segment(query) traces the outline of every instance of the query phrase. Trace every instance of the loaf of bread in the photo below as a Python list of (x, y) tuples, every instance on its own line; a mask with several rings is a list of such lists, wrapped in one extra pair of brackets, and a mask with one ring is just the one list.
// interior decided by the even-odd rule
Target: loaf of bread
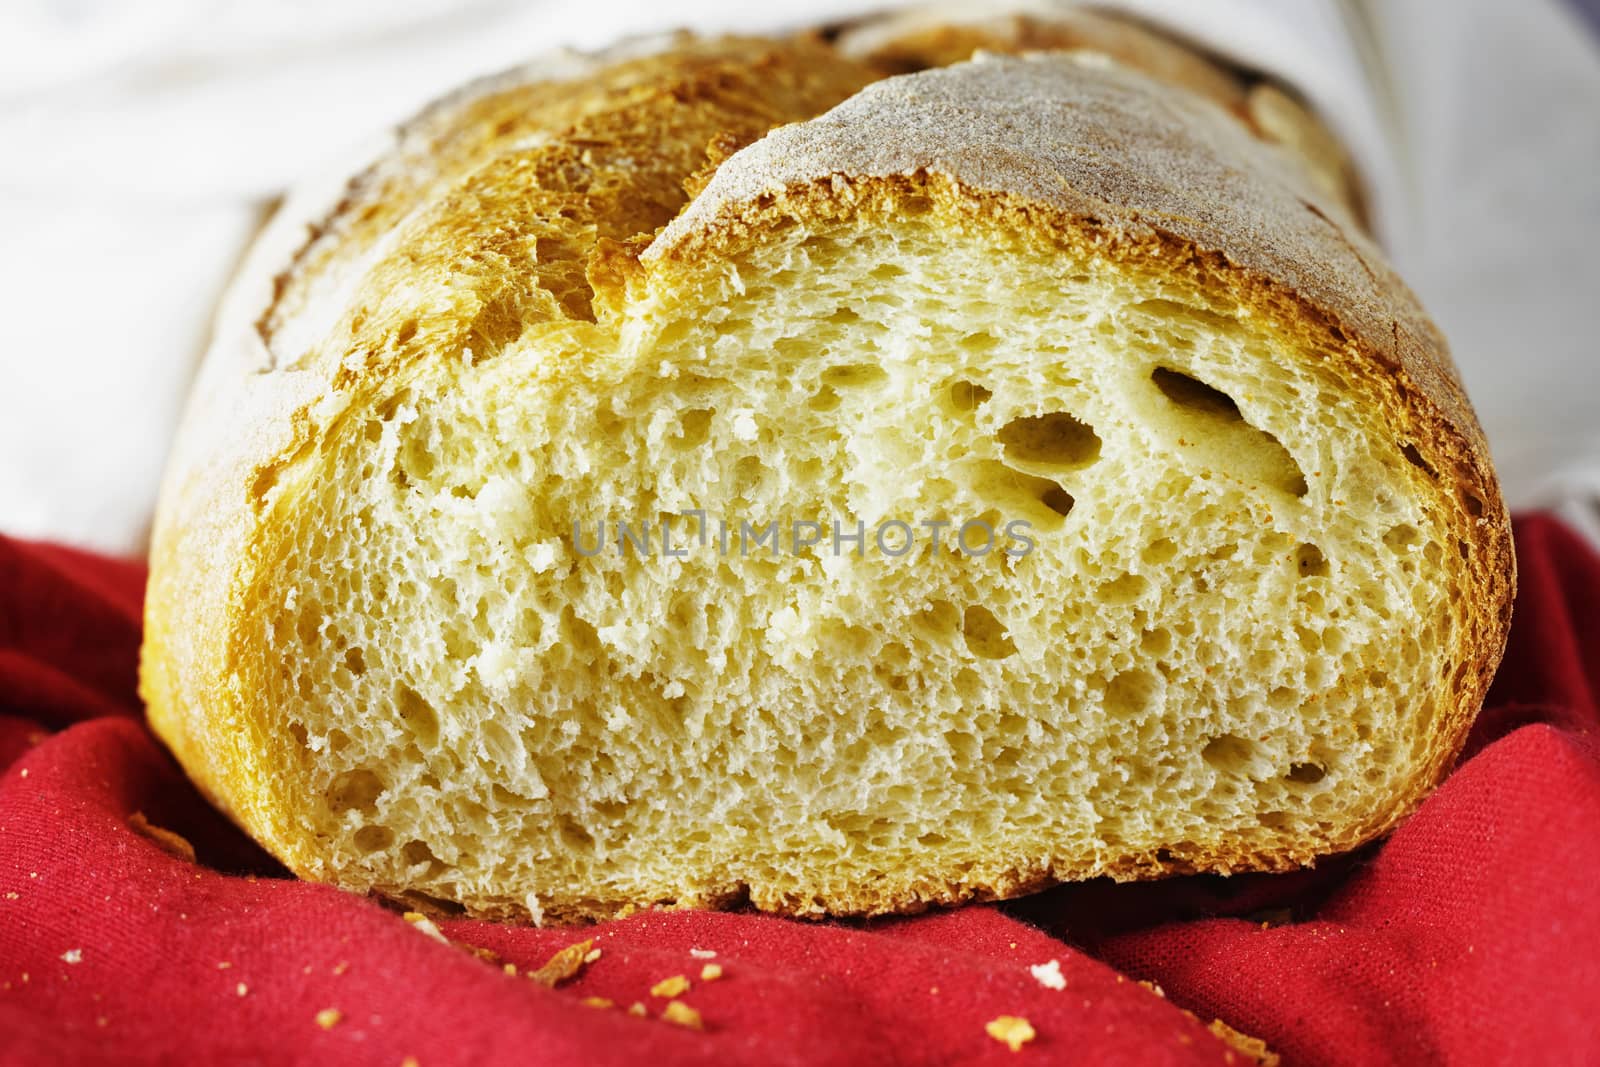
[(465, 89), (421, 114), (352, 179), (300, 191), (260, 243), (224, 310), (163, 489), (151, 568), (142, 682), (153, 726), (208, 796), (299, 875), (422, 907), (489, 917), (569, 922), (652, 905), (754, 907), (795, 915), (883, 913), (1014, 895), (1064, 880), (1295, 868), (1387, 832), (1448, 772), (1489, 683), (1507, 632), (1514, 580), (1509, 525), (1480, 430), (1438, 332), (1362, 230), (1341, 160), (1288, 95), (1255, 115), (1256, 84), (1134, 27), (1056, 41), (1037, 18), (1027, 33), (870, 25), (778, 40), (669, 38), (594, 57), (557, 56)]

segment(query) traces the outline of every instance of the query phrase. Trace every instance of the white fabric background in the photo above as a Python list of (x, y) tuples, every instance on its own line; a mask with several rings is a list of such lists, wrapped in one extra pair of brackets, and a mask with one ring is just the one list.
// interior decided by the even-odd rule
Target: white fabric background
[[(472, 75), (504, 67), (556, 46), (600, 47), (618, 36), (674, 27), (759, 30), (866, 10), (871, 2), (690, 3), (326, 0), (12, 0), (0, 8), (0, 532), (129, 553), (142, 548), (164, 455), (219, 292), (272, 198), (291, 182)], [(1593, 327), (1600, 296), (1600, 50), (1572, 13), (1553, 0), (1119, 0), (1121, 5), (1301, 86), (1355, 149), (1375, 193), (1380, 229), (1400, 267), (1447, 330), (1487, 430), (1514, 506), (1557, 505), (1600, 539), (1600, 361)]]

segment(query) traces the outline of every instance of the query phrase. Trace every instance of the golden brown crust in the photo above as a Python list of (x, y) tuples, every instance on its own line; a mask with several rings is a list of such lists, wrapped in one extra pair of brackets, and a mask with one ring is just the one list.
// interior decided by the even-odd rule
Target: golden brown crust
[(1291, 91), (1203, 54), (1157, 29), (1123, 17), (1050, 0), (1015, 0), (997, 6), (956, 3), (912, 8), (859, 20), (842, 29), (835, 44), (848, 55), (862, 58), (889, 73), (909, 73), (959, 63), (979, 53), (1018, 55), (1038, 51), (1088, 53), (1204, 97), (1241, 120), (1259, 139), (1282, 147), (1290, 158), (1302, 166), (1317, 187), (1366, 225), (1357, 173), (1343, 146)]
[[(295, 493), (303, 457), (338, 426), (343, 413), (420, 359), (489, 358), (525, 322), (592, 319), (632, 286), (666, 284), (701, 256), (721, 254), (801, 218), (813, 224), (925, 205), (953, 229), (981, 223), (1093, 253), (1178, 285), (1221, 292), (1290, 336), (1298, 332), (1333, 352), (1386, 410), (1463, 544), (1453, 674), (1421, 774), (1391, 806), (1329, 838), (1270, 849), (1175, 846), (1152, 853), (994, 864), (951, 880), (934, 876), (839, 888), (814, 896), (756, 895), (756, 906), (792, 914), (870, 914), (1013, 896), (1078, 877), (1145, 878), (1192, 871), (1289, 869), (1392, 828), (1449, 769), (1497, 665), (1508, 627), (1514, 574), (1508, 523), (1478, 425), (1438, 331), (1344, 212), (1221, 109), (1133, 74), (1077, 70), (1060, 60), (996, 60), (873, 87), (828, 116), (761, 137), (770, 126), (810, 116), (855, 92), (872, 74), (815, 41), (681, 44), (673, 53), (586, 68), (577, 81), (504, 83), (442, 104), (401, 135), (402, 148), (358, 178), (280, 279), (267, 310), (226, 321), (192, 403), (163, 495), (152, 560), (141, 683), (154, 727), (209, 796), (299, 873), (321, 874), (315, 843), (296, 834), (292, 798), (276, 781), (293, 739), (267, 736), (258, 694), (262, 655), (239, 645), (242, 620), (262, 611), (254, 569), (274, 552), (268, 512)], [(491, 897), (462, 903), (485, 918), (526, 918), (523, 902)], [(557, 920), (606, 917), (617, 908), (600, 901), (547, 915)], [(698, 904), (743, 900), (746, 886), (708, 890)], [(756, 142), (705, 176), (732, 147)]]
[(865, 60), (891, 74), (911, 73), (966, 61), (979, 52), (1016, 55), (1036, 51), (1097, 52), (1124, 66), (1209, 99), (1228, 110), (1243, 114), (1248, 87), (1245, 77), (1158, 32), (1128, 20), (1066, 4), (1016, 4), (1017, 10), (996, 10), (990, 5), (959, 4), (913, 8), (859, 20), (844, 29), (834, 43), (845, 54)]
[[(525, 255), (535, 265), (536, 307), (519, 309), (542, 318), (591, 318), (583, 275), (586, 256), (598, 241), (652, 232), (671, 218), (687, 199), (682, 180), (705, 162), (709, 142), (743, 144), (781, 123), (812, 116), (866, 84), (873, 74), (808, 37), (782, 43), (735, 38), (703, 40), (680, 34), (630, 45), (592, 59), (565, 54), (478, 82), (433, 105), (396, 132), (393, 148), (351, 180), (334, 209), (310, 225), (308, 239), (274, 281), (273, 298), (255, 325), (276, 367), (382, 340), (361, 329), (363, 319), (388, 323), (383, 307), (358, 310), (347, 337), (325, 342), (329, 311), (345, 317), (355, 281), (366, 291), (382, 291), (386, 261), (391, 272), (415, 276), (430, 266), (458, 266), (462, 248), (482, 249), (486, 256), (466, 266), (496, 280), (517, 274), (505, 260)], [(493, 344), (493, 322), (483, 326)]]

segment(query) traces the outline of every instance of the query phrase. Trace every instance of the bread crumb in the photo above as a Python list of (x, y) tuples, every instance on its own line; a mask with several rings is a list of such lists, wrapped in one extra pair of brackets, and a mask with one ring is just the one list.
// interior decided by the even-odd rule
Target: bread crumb
[(348, 961), (341, 961), (333, 967), (331, 972), (334, 976), (338, 976), (342, 975), (348, 971), (350, 965)]
[(1026, 1018), (1003, 1015), (988, 1022), (985, 1026), (985, 1030), (991, 1038), (1008, 1046), (1015, 1053), (1036, 1037), (1035, 1031)]
[(239, 982), (236, 986), (235, 991), (237, 996), (242, 997), (246, 996), (249, 990), (247, 984), (243, 982)]
[(82, 948), (74, 948), (66, 951), (61, 954), (60, 959), (67, 964), (79, 964), (82, 960)]
[(1281, 1058), (1271, 1051), (1262, 1039), (1245, 1034), (1233, 1028), (1217, 1017), (1206, 1027), (1214, 1036), (1234, 1050), (1250, 1058), (1262, 1067), (1278, 1067)]
[(720, 964), (712, 963), (708, 963), (703, 966), (700, 973), (700, 980), (703, 982), (708, 982), (720, 979), (723, 975), (723, 969)]
[(680, 974), (664, 979), (652, 986), (650, 991), (653, 996), (667, 998), (673, 998), (679, 996), (690, 989), (691, 985), (689, 979), (685, 976)]
[(681, 1001), (674, 1000), (668, 1003), (661, 1016), (664, 1021), (691, 1029), (698, 1030), (703, 1030), (703, 1021), (699, 1012)]
[(342, 1012), (335, 1008), (326, 1008), (317, 1012), (315, 1018), (316, 1024), (324, 1030), (330, 1030), (339, 1024), (343, 1018)]
[(636, 1001), (629, 1006), (627, 1012), (630, 1016), (643, 1017), (647, 1014), (645, 1007), (642, 1003)]
[(712, 959), (716, 957), (717, 953), (713, 950), (695, 948), (691, 947), (689, 951), (690, 956), (697, 959)]
[(587, 1007), (599, 1009), (608, 1009), (614, 1006), (614, 1002), (607, 998), (595, 996), (589, 996), (583, 998), (580, 1003)]
[(516, 976), (518, 973), (518, 969), (516, 964), (512, 962), (507, 962), (503, 964), (502, 971), (509, 976)]
[(595, 948), (584, 954), (583, 961), (586, 964), (592, 964), (602, 957), (602, 950), (599, 948)]
[(1067, 984), (1066, 979), (1062, 973), (1058, 959), (1051, 959), (1045, 963), (1030, 966), (1029, 970), (1033, 977), (1044, 987), (1057, 991), (1064, 990)]
[(1138, 984), (1158, 997), (1165, 999), (1165, 994), (1163, 989), (1156, 983), (1150, 980), (1139, 980)]
[(180, 835), (174, 832), (150, 823), (142, 812), (136, 810), (127, 820), (129, 827), (136, 833), (150, 841), (169, 854), (190, 863), (196, 862), (196, 853), (190, 842)]
[(218, 970), (226, 970), (232, 968), (232, 963), (229, 961), (220, 961), (217, 965)]
[(450, 943), (433, 921), (421, 913), (412, 911), (404, 912), (403, 918), (416, 929), (427, 936), (443, 944)]
[(401, 1063), (401, 1067), (420, 1067), (420, 1064), (416, 1057), (412, 1056), (406, 1056)]
[(5, 899), (10, 900), (15, 900), (19, 899), (19, 894), (14, 891), (8, 891), (5, 895)]
[(529, 978), (549, 988), (553, 988), (562, 982), (570, 979), (580, 973), (585, 965), (586, 958), (593, 946), (593, 940), (589, 939), (569, 945), (552, 955), (546, 963), (536, 970), (528, 973)]

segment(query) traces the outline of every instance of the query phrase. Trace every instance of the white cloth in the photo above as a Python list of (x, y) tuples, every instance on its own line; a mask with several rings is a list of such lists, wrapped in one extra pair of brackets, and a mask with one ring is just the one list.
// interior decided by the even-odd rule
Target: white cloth
[[(289, 183), (462, 81), (559, 45), (595, 48), (623, 35), (672, 28), (762, 30), (869, 10), (873, 3), (709, 0), (677, 5), (608, 0), (576, 4), (503, 0), (348, 0), (342, 3), (225, 0), (15, 0), (0, 13), (0, 401), (0, 531), (130, 553), (143, 546), (162, 460), (219, 291), (270, 200)], [(1600, 421), (1590, 411), (1598, 382), (1591, 324), (1600, 278), (1600, 48), (1553, 0), (1119, 0), (1142, 16), (1299, 86), (1351, 144), (1372, 189), (1381, 236), (1449, 335), (1491, 439), (1511, 501), (1518, 506), (1566, 503), (1575, 517), (1600, 496)]]

